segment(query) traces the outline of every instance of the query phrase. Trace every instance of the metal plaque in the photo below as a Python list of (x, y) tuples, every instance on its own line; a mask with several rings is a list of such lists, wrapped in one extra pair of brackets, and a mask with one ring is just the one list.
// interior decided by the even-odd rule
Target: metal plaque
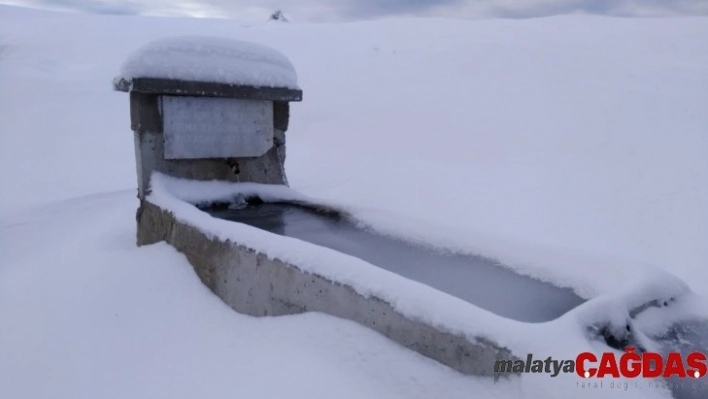
[(273, 107), (271, 101), (234, 99), (227, 98), (161, 96), (165, 146), (165, 159), (183, 159), (249, 157), (261, 156), (273, 146)]

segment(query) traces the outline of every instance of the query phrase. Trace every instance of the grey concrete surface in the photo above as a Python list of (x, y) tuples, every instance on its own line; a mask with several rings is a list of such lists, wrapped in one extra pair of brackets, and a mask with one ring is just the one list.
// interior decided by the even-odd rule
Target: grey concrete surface
[(143, 198), (148, 192), (150, 177), (153, 170), (171, 176), (195, 180), (213, 180), (249, 182), (256, 182), (270, 184), (284, 184), (286, 180), (283, 164), (285, 153), (284, 135), (282, 131), (275, 130), (274, 146), (261, 157), (235, 158), (239, 162), (240, 173), (236, 176), (224, 158), (210, 158), (182, 160), (170, 160), (164, 158), (164, 141), (163, 134), (152, 132), (134, 133), (135, 145), (136, 150), (139, 198)]
[(263, 254), (238, 244), (209, 238), (199, 229), (176, 220), (172, 214), (146, 201), (142, 201), (138, 214), (138, 245), (144, 245), (165, 241), (184, 254), (204, 284), (232, 308), (239, 312), (255, 316), (274, 316), (316, 311), (351, 320), (368, 327), (404, 346), (465, 374), (481, 376), (494, 376), (494, 361), (504, 359), (514, 359), (509, 350), (487, 339), (481, 338), (473, 339), (446, 331), (422, 321), (407, 317), (385, 300), (375, 297), (364, 297), (348, 285), (306, 272), (294, 265), (275, 259), (269, 259)]
[(235, 98), (258, 100), (264, 100), (280, 102), (302, 101), (303, 95), (302, 90), (279, 87), (266, 87), (248, 86), (211, 82), (178, 80), (172, 79), (142, 77), (129, 80), (121, 78), (113, 82), (113, 86), (116, 91), (145, 93), (195, 96)]
[(157, 171), (171, 176), (196, 180), (215, 180), (249, 182), (256, 182), (270, 184), (287, 184), (284, 167), (285, 155), (285, 130), (288, 126), (289, 106), (287, 102), (274, 102), (272, 108), (272, 120), (265, 121), (273, 132), (272, 146), (262, 156), (242, 157), (233, 157), (228, 159), (239, 163), (239, 174), (235, 174), (226, 158), (167, 159), (165, 152), (165, 141), (162, 102), (159, 95), (136, 92), (130, 92), (131, 110), (131, 124), (134, 134), (138, 188), (138, 197), (143, 200), (149, 192), (149, 183), (152, 172)]

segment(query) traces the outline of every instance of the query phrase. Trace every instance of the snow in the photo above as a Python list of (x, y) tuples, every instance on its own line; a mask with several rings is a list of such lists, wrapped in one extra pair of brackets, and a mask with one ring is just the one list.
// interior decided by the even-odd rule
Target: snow
[[(627, 275), (612, 275), (615, 263), (652, 264), (684, 279), (695, 292), (707, 293), (708, 227), (708, 157), (707, 115), (701, 105), (708, 102), (708, 54), (705, 50), (705, 18), (642, 20), (573, 16), (518, 21), (398, 20), (341, 24), (278, 24), (246, 29), (226, 21), (112, 17), (49, 13), (4, 7), (0, 36), (13, 49), (0, 63), (4, 89), (0, 97), (3, 115), (0, 151), (0, 184), (13, 188), (0, 198), (0, 213), (74, 196), (135, 187), (133, 153), (127, 97), (106, 90), (118, 67), (137, 48), (160, 38), (182, 35), (237, 38), (277, 48), (297, 65), (306, 100), (292, 105), (286, 165), (292, 187), (313, 197), (359, 208), (361, 220), (389, 217), (410, 222), (376, 227), (405, 232), (426, 241), (446, 242), (451, 235), (466, 249), (503, 259), (521, 247), (544, 248), (542, 259), (555, 258), (553, 265), (539, 265), (530, 257), (509, 259), (520, 270), (564, 267), (575, 252), (592, 259), (569, 284), (579, 287), (585, 281), (584, 296), (598, 295), (595, 284), (621, 285)], [(449, 227), (445, 230), (424, 228), (428, 224)], [(93, 33), (82, 36), (77, 25)], [(33, 156), (16, 156), (33, 148)]]
[(258, 197), (264, 201), (269, 202), (285, 201), (294, 202), (315, 203), (316, 199), (304, 195), (284, 185), (251, 183), (250, 182), (236, 183), (215, 180), (207, 181), (199, 181), (176, 178), (155, 172), (151, 178), (151, 187), (153, 192), (151, 196), (155, 203), (159, 202), (161, 196), (167, 196), (166, 202), (174, 199), (192, 204), (202, 204), (206, 206), (210, 203), (226, 203), (231, 202), (240, 194), (246, 197)]
[[(471, 394), (492, 398), (546, 397), (565, 398), (572, 394), (578, 398), (608, 397), (608, 393), (576, 389), (576, 375), (554, 377), (529, 375), (506, 381), (464, 376), (402, 347), (353, 322), (318, 314), (271, 318), (255, 318), (235, 313), (203, 286), (184, 257), (164, 243), (140, 248), (135, 247), (134, 213), (137, 203), (132, 190), (75, 198), (23, 212), (0, 221), (0, 317), (5, 327), (0, 337), (0, 397), (144, 398), (161, 397), (188, 398), (198, 396), (225, 398), (238, 394), (245, 397), (340, 398), (468, 398)], [(529, 324), (523, 331), (511, 330), (506, 333), (533, 343), (534, 354), (572, 359), (587, 344), (575, 319), (570, 317), (548, 324)], [(637, 388), (624, 392), (622, 398), (668, 398), (666, 390)]]
[[(669, 397), (664, 390), (577, 390), (575, 377), (526, 376), (502, 383), (465, 377), (404, 349), (355, 324), (318, 314), (259, 320), (234, 313), (203, 287), (184, 259), (165, 244), (135, 248), (135, 165), (127, 95), (112, 92), (109, 83), (128, 55), (149, 42), (175, 36), (234, 38), (279, 49), (297, 66), (306, 101), (292, 105), (286, 167), (292, 188), (322, 203), (336, 205), (377, 230), (463, 252), (474, 252), (499, 259), (516, 270), (572, 287), (590, 301), (560, 320), (503, 331), (503, 326), (518, 326), (431, 292), (430, 303), (406, 310), (427, 314), (435, 307), (442, 322), (473, 331), (497, 332), (509, 346), (556, 358), (571, 358), (586, 349), (605, 350), (586, 340), (584, 326), (595, 317), (624, 320), (628, 307), (649, 298), (674, 296), (689, 287), (701, 296), (681, 295), (676, 314), (704, 315), (708, 281), (708, 209), (707, 104), (708, 62), (706, 18), (629, 19), (577, 16), (516, 20), (397, 19), (343, 24), (271, 24), (247, 29), (227, 21), (60, 14), (0, 6), (0, 50), (0, 77), (0, 321), (0, 397), (231, 397), (236, 393), (249, 397), (468, 397), (472, 393), (481, 397)], [(640, 324), (657, 330), (668, 317), (664, 309), (652, 310)], [(389, 277), (362, 267), (373, 275), (370, 290), (384, 290)], [(397, 294), (410, 296), (426, 288), (405, 282)], [(300, 247), (311, 258), (336, 255)], [(193, 190), (169, 191), (184, 202)], [(473, 326), (472, 316), (490, 320), (490, 325)], [(210, 188), (227, 196), (233, 187)]]
[[(355, 206), (342, 207), (335, 202), (325, 201), (305, 195), (286, 186), (212, 181), (191, 181), (155, 173), (151, 179), (152, 192), (148, 197), (149, 201), (174, 213), (177, 219), (190, 224), (218, 239), (241, 243), (276, 258), (304, 267), (314, 267), (310, 271), (353, 285), (362, 295), (370, 295), (373, 289), (377, 295), (398, 303), (411, 303), (422, 297), (428, 298), (436, 293), (416, 294), (404, 301), (391, 293), (396, 291), (396, 278), (387, 280), (388, 275), (366, 275), (370, 271), (376, 273), (381, 270), (353, 257), (351, 268), (345, 267), (344, 260), (329, 258), (317, 259), (318, 248), (308, 244), (272, 236), (249, 226), (227, 222), (211, 217), (189, 204), (205, 205), (216, 202), (230, 202), (239, 195), (247, 197), (255, 196), (267, 202), (281, 201), (306, 203), (346, 211), (354, 222), (383, 234), (404, 238), (435, 250), (445, 250), (455, 253), (479, 254), (500, 253), (496, 260), (519, 273), (550, 282), (558, 286), (570, 288), (586, 299), (602, 296), (623, 296), (621, 301), (627, 309), (633, 309), (658, 298), (662, 300), (682, 295), (688, 291), (687, 284), (663, 270), (636, 262), (607, 259), (580, 252), (551, 251), (542, 247), (520, 242), (506, 242), (498, 238), (472, 237), (443, 225), (419, 223), (416, 230), (395, 229), (412, 221), (389, 214), (373, 214)], [(439, 240), (427, 240), (422, 236), (416, 235), (415, 231), (436, 232)], [(614, 279), (588, 279), (586, 275), (612, 273)], [(431, 314), (438, 313), (433, 306), (425, 311)], [(478, 244), (470, 250), (469, 242)], [(329, 266), (334, 263), (339, 264), (336, 269)], [(429, 316), (416, 314), (425, 319)]]
[[(135, 247), (134, 211), (137, 203), (132, 192), (123, 191), (63, 201), (3, 220), (0, 241), (0, 316), (3, 328), (0, 337), (0, 398), (142, 398), (247, 397), (340, 398), (384, 397), (393, 398), (468, 397), (470, 391), (497, 394), (492, 380), (467, 378), (399, 346), (357, 324), (315, 313), (295, 317), (255, 318), (235, 313), (202, 285), (183, 256), (164, 243), (142, 248)], [(519, 390), (518, 383), (510, 383), (503, 391), (512, 394)]]
[(156, 40), (145, 45), (130, 55), (120, 69), (120, 74), (116, 79), (129, 81), (135, 78), (155, 78), (220, 83), (237, 85), (275, 87), (298, 89), (296, 72), (290, 61), (278, 51), (259, 44), (239, 40), (214, 37), (184, 36)]
[[(303, 270), (349, 286), (364, 297), (375, 296), (386, 301), (403, 314), (415, 320), (421, 320), (446, 331), (467, 336), (471, 341), (481, 336), (510, 349), (515, 356), (522, 357), (536, 347), (541, 352), (555, 351), (563, 345), (546, 337), (546, 330), (582, 330), (590, 326), (609, 323), (612, 327), (624, 329), (631, 311), (653, 301), (665, 302), (689, 294), (686, 284), (664, 271), (655, 269), (633, 269), (635, 275), (616, 292), (608, 292), (575, 308), (558, 319), (545, 323), (544, 327), (503, 318), (455, 297), (371, 264), (361, 259), (303, 241), (272, 234), (251, 226), (215, 218), (197, 208), (192, 204), (206, 204), (214, 202), (228, 202), (240, 195), (247, 197), (256, 196), (267, 202), (289, 201), (321, 205), (315, 200), (283, 186), (248, 183), (206, 182), (191, 181), (154, 173), (151, 179), (151, 193), (146, 200), (172, 213), (178, 221), (198, 228), (208, 236), (224, 241), (234, 242), (265, 254), (272, 259), (278, 259)], [(578, 272), (572, 269), (562, 268), (555, 272), (561, 275)], [(585, 335), (581, 334), (577, 338), (582, 341)]]
[(676, 300), (677, 302), (670, 304), (675, 311), (669, 313), (663, 312), (661, 308), (650, 308), (638, 315), (636, 322), (642, 332), (648, 335), (657, 337), (662, 336), (667, 333), (668, 329), (678, 323), (685, 323), (700, 319), (705, 320), (706, 309), (708, 309), (708, 298), (693, 294), (686, 295)]

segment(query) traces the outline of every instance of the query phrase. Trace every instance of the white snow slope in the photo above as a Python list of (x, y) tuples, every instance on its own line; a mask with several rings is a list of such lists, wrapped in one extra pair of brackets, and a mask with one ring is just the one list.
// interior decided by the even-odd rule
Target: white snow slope
[[(168, 36), (201, 35), (229, 37), (268, 45), (288, 55), (297, 70), (305, 101), (292, 106), (287, 165), (291, 186), (307, 195), (359, 210), (363, 218), (400, 221), (387, 227), (433, 241), (445, 239), (445, 230), (421, 226), (447, 226), (476, 251), (500, 258), (515, 250), (499, 243), (519, 242), (548, 251), (587, 253), (654, 264), (685, 280), (694, 291), (708, 295), (708, 111), (708, 18), (632, 19), (574, 16), (526, 20), (469, 21), (434, 19), (410, 19), (323, 25), (271, 24), (247, 29), (227, 21), (75, 15), (0, 7), (0, 362), (0, 397), (42, 398), (149, 397), (446, 397), (665, 397), (665, 390), (597, 391), (577, 389), (574, 380), (527, 376), (504, 384), (463, 376), (394, 344), (356, 324), (321, 315), (255, 319), (233, 313), (201, 285), (183, 257), (164, 244), (139, 249), (134, 247), (135, 174), (127, 95), (111, 91), (111, 81), (128, 55), (149, 41)], [(572, 269), (598, 287), (617, 277), (606, 267), (568, 263), (554, 266)], [(575, 331), (547, 331), (560, 342)]]

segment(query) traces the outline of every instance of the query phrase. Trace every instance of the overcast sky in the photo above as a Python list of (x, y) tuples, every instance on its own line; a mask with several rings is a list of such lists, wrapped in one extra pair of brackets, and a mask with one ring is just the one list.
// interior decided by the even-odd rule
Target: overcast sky
[(521, 18), (573, 13), (585, 13), (632, 16), (708, 15), (708, 0), (0, 0), (0, 3), (42, 8), (114, 14), (181, 16), (230, 18), (248, 20), (261, 20), (277, 9), (282, 9), (287, 16), (297, 22), (318, 22), (369, 19), (394, 16), (447, 16), (469, 18), (504, 17)]

